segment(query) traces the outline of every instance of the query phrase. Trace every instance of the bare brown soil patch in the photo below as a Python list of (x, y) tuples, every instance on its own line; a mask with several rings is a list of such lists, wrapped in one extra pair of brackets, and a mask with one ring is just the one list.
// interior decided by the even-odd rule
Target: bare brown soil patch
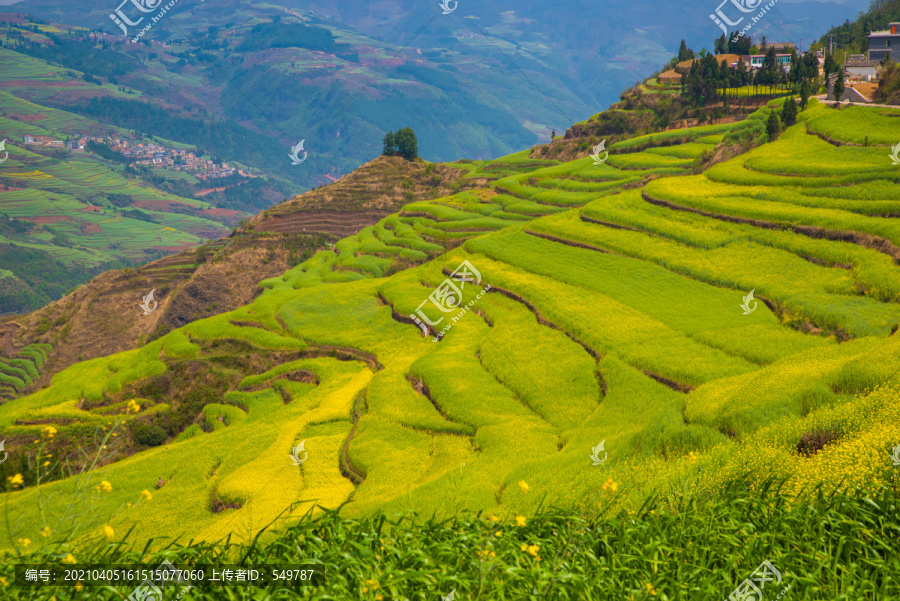
[(686, 394), (695, 389), (695, 387), (684, 383), (680, 383), (665, 377), (645, 371), (643, 371), (644, 374), (654, 380), (678, 392), (681, 392)]
[(840, 439), (842, 435), (838, 432), (826, 432), (817, 431), (813, 432), (808, 432), (802, 435), (796, 446), (798, 454), (810, 457), (822, 450), (828, 445)]
[(11, 118), (19, 121), (26, 122), (33, 122), (43, 120), (48, 118), (47, 114), (41, 113), (31, 113), (29, 114), (13, 114), (7, 115)]
[(80, 227), (80, 231), (82, 235), (93, 235), (102, 233), (102, 228), (98, 224), (90, 223), (82, 223)]
[(17, 219), (37, 224), (52, 224), (64, 221), (71, 221), (72, 219), (67, 216), (54, 215), (52, 216), (37, 216), (17, 217)]

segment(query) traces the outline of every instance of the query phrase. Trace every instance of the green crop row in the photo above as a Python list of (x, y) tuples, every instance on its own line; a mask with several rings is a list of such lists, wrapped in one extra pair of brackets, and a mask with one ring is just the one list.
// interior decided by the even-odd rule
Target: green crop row
[[(861, 145), (866, 143), (874, 145), (893, 146), (900, 142), (897, 138), (897, 110), (873, 107), (849, 106), (838, 110), (816, 103), (806, 110), (809, 114), (807, 121), (810, 132), (819, 133), (835, 140)], [(883, 159), (888, 159), (886, 148), (880, 148), (880, 153)]]

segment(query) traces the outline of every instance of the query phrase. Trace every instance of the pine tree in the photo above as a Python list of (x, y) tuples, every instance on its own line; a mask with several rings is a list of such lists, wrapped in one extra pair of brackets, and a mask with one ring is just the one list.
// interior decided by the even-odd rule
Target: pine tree
[(781, 118), (786, 128), (796, 124), (798, 111), (796, 103), (792, 94), (784, 103)]
[(717, 55), (726, 53), (728, 42), (724, 33), (718, 38), (716, 40), (714, 46), (714, 50)]
[(789, 74), (789, 79), (793, 84), (799, 81), (803, 75), (803, 64), (800, 59), (795, 50), (791, 49), (791, 58)]
[(825, 57), (823, 66), (824, 74), (825, 79), (827, 80), (830, 74), (836, 71), (836, 67), (834, 59), (831, 53), (827, 53)]
[(807, 79), (803, 79), (800, 92), (801, 96), (800, 106), (801, 110), (805, 110), (809, 100), (811, 93), (809, 81)]
[(767, 121), (766, 130), (770, 141), (774, 141), (774, 140), (780, 131), (780, 122), (778, 117), (774, 110), (772, 111)]
[(555, 138), (557, 134), (556, 135), (555, 128), (554, 128), (551, 133), (551, 141)]
[(739, 60), (737, 66), (737, 71), (738, 85), (742, 87), (748, 84), (749, 82), (747, 67), (743, 60)]
[(695, 58), (694, 52), (687, 47), (685, 40), (682, 39), (678, 55), (678, 61), (680, 62), (691, 59)]
[(844, 72), (842, 67), (838, 67), (837, 76), (833, 85), (833, 92), (835, 100), (839, 103), (841, 98), (843, 95), (845, 90), (844, 77)]

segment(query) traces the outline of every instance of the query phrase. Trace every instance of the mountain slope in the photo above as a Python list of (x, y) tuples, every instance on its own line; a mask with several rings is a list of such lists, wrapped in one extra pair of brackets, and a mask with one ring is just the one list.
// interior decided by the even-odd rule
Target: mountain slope
[[(258, 282), (284, 273), (336, 240), (335, 235), (358, 231), (401, 207), (404, 203), (449, 194), (459, 187), (463, 170), (446, 165), (410, 162), (398, 157), (379, 157), (333, 184), (305, 194), (257, 215), (249, 224), (238, 227), (229, 236), (132, 269), (106, 272), (63, 298), (29, 314), (0, 320), (0, 356), (15, 357), (29, 344), (48, 344), (47, 362), (33, 383), (23, 384), (6, 396), (11, 398), (47, 384), (52, 376), (75, 363), (129, 350), (195, 320), (231, 311), (250, 302), (260, 291)], [(148, 316), (140, 310), (141, 300), (153, 289), (159, 306)], [(462, 182), (466, 188), (486, 181), (469, 179)]]
[[(893, 190), (900, 175), (887, 159), (890, 114), (886, 109), (855, 107), (837, 113), (813, 102), (780, 138), (694, 175), (702, 156), (759, 132), (783, 101), (775, 100), (743, 121), (617, 139), (602, 165), (585, 156), (567, 162), (539, 159), (528, 150), (494, 161), (462, 164), (471, 179), (491, 179), (488, 188), (412, 204), (263, 284), (264, 293), (241, 309), (190, 323), (139, 349), (73, 366), (55, 376), (51, 387), (0, 406), (0, 418), (11, 453), (32, 450), (49, 420), (58, 430), (41, 444), (64, 455), (86, 431), (115, 419), (129, 424), (107, 439), (101, 475), (113, 489), (96, 500), (99, 520), (163, 480), (152, 500), (110, 522), (140, 541), (160, 532), (208, 540), (251, 535), (278, 517), (296, 517), (319, 504), (359, 516), (379, 509), (453, 515), (464, 509), (526, 516), (542, 502), (571, 506), (616, 484), (613, 506), (635, 509), (652, 493), (691, 488), (715, 494), (737, 479), (756, 492), (768, 475), (785, 476), (788, 496), (816, 486), (860, 486), (889, 477), (889, 448), (900, 438), (893, 387), (868, 395), (896, 371), (898, 307), (896, 227), (879, 215), (897, 213)], [(4, 543), (41, 530), (33, 473), (26, 473), (27, 488), (7, 498), (21, 525)], [(41, 486), (48, 492), (73, 490), (73, 478)], [(606, 447), (601, 468), (587, 458), (602, 440)], [(302, 440), (307, 456), (299, 467), (289, 454)], [(50, 516), (63, 509), (64, 493), (45, 506)], [(861, 132), (870, 137), (868, 148), (845, 143)], [(392, 265), (418, 265), (392, 274)], [(86, 522), (69, 533), (91, 532)]]

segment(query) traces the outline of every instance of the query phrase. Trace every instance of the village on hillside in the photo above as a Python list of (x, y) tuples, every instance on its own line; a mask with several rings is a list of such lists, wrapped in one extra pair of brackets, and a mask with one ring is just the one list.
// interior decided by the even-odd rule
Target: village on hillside
[[(839, 101), (869, 104), (875, 102), (873, 95), (878, 88), (877, 82), (885, 63), (885, 58), (890, 58), (892, 48), (900, 47), (900, 22), (891, 22), (887, 30), (870, 32), (868, 54), (847, 54), (843, 65), (837, 65), (837, 68), (843, 67), (843, 77), (845, 85)], [(798, 54), (801, 58), (810, 52), (814, 53), (819, 66), (820, 74), (824, 72), (827, 54), (825, 48), (802, 53), (793, 42), (772, 42), (766, 43), (764, 39), (760, 47), (753, 47), (760, 52), (749, 54), (736, 54), (722, 53), (715, 56), (717, 63), (725, 62), (733, 71), (739, 69), (738, 63), (742, 63), (748, 74), (763, 67), (768, 53), (774, 50), (777, 63), (785, 72), (790, 70), (793, 56)], [(679, 62), (670, 69), (658, 75), (657, 80), (659, 84), (680, 84), (689, 73), (693, 64), (699, 59), (693, 58)], [(827, 100), (835, 100), (833, 93), (833, 84), (837, 74), (832, 70), (828, 82)]]
[(84, 152), (86, 145), (90, 142), (107, 145), (112, 151), (122, 154), (126, 159), (133, 159), (129, 166), (134, 167), (138, 166), (189, 173), (201, 180), (227, 177), (237, 173), (242, 176), (251, 177), (241, 170), (231, 167), (226, 163), (217, 166), (213, 161), (196, 156), (192, 150), (166, 148), (156, 144), (133, 144), (127, 140), (108, 137), (84, 137), (68, 141), (56, 140), (52, 136), (34, 135), (24, 135), (23, 140), (24, 144), (58, 148), (66, 148), (72, 152)]

